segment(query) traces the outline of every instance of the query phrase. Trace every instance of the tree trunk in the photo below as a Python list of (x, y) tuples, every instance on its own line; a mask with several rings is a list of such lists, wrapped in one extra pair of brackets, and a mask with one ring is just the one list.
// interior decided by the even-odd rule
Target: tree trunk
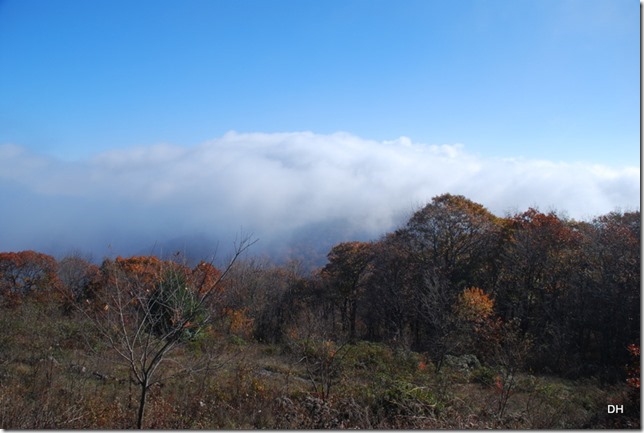
[(141, 387), (141, 393), (138, 412), (137, 419), (137, 429), (143, 429), (143, 421), (145, 409), (147, 394), (149, 387), (147, 377), (146, 379), (140, 383)]
[(350, 323), (349, 334), (349, 341), (354, 343), (356, 339), (356, 331), (357, 309), (357, 301), (355, 298), (351, 300), (350, 307), (350, 315), (349, 319)]

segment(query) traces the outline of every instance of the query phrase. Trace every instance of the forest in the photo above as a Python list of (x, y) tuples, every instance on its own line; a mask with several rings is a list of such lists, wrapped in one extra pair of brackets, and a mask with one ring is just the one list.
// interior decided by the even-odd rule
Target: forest
[(106, 258), (99, 263), (77, 254), (56, 258), (36, 251), (0, 252), (0, 429), (258, 429), (425, 429), (640, 428), (640, 211), (615, 211), (583, 222), (533, 208), (499, 218), (480, 205), (460, 195), (442, 194), (417, 210), (404, 225), (376, 240), (340, 242), (328, 252), (326, 264), (310, 272), (296, 260), (280, 264), (251, 255), (254, 239), (240, 236), (227, 260), (188, 263), (181, 254)]

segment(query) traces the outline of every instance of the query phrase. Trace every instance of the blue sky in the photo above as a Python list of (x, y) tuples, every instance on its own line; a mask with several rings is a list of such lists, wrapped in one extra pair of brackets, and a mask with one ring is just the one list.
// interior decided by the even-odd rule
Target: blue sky
[(0, 9), (0, 143), (13, 143), (63, 158), (84, 157), (106, 149), (165, 143), (189, 146), (223, 135), (227, 131), (255, 132), (312, 131), (316, 133), (349, 132), (368, 139), (389, 140), (406, 135), (416, 142), (432, 144), (463, 143), (470, 151), (487, 156), (510, 156), (629, 165), (639, 165), (639, 3), (633, 0), (533, 1), (479, 0), (447, 1), (427, 0), (271, 1), (63, 0), (3, 0)]
[(0, 0), (0, 195), (4, 200), (0, 221), (0, 250), (35, 249), (50, 253), (78, 248), (96, 253), (132, 253), (174, 239), (226, 239), (243, 226), (271, 246), (314, 232), (327, 243), (356, 237), (374, 239), (401, 223), (409, 213), (441, 193), (462, 194), (501, 215), (534, 207), (558, 210), (574, 218), (586, 219), (618, 209), (640, 209), (640, 4), (633, 0), (321, 0)]

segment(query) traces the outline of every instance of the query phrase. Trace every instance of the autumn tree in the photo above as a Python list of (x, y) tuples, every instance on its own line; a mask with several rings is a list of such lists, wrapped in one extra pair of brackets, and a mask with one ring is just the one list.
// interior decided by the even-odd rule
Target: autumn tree
[(476, 325), (483, 323), (491, 317), (494, 313), (494, 301), (481, 289), (477, 287), (471, 287), (466, 289), (459, 295), (458, 300), (455, 306), (455, 311), (458, 317), (464, 320), (472, 323)]
[(532, 322), (535, 314), (541, 313), (536, 308), (544, 305), (546, 295), (559, 293), (563, 287), (565, 278), (561, 278), (570, 267), (577, 236), (573, 230), (553, 212), (545, 214), (534, 209), (530, 209), (511, 218), (507, 224), (509, 235), (502, 254), (503, 266), (503, 279), (501, 283), (509, 292), (504, 294), (513, 301), (511, 305), (504, 305), (503, 308), (512, 308), (515, 312), (504, 311), (504, 315), (517, 316)]
[(128, 368), (133, 379), (140, 389), (139, 405), (136, 418), (136, 428), (143, 428), (145, 411), (149, 390), (155, 384), (170, 376), (189, 371), (191, 366), (178, 366), (164, 371), (162, 367), (172, 351), (183, 343), (194, 339), (206, 329), (212, 318), (208, 305), (219, 291), (235, 260), (254, 243), (247, 237), (238, 244), (228, 264), (221, 273), (211, 265), (203, 262), (192, 270), (182, 264), (169, 261), (162, 261), (155, 257), (134, 257), (127, 259), (105, 260), (101, 268), (103, 285), (94, 298), (86, 302), (81, 310), (94, 324), (109, 346)]
[[(547, 369), (567, 376), (594, 375), (615, 380), (628, 356), (624, 347), (639, 339), (640, 212), (611, 213), (586, 222), (567, 219), (554, 212), (545, 213), (532, 209), (504, 218), (497, 218), (480, 205), (460, 196), (445, 194), (437, 197), (415, 213), (404, 226), (369, 246), (368, 260), (361, 261), (362, 255), (353, 250), (354, 243), (339, 244), (329, 254), (329, 263), (320, 274), (337, 298), (317, 298), (323, 305), (339, 305), (345, 330), (353, 323), (351, 306), (355, 304), (355, 323), (364, 324), (364, 337), (430, 353), (437, 366), (445, 353), (466, 350), (465, 328), (487, 328), (498, 341), (504, 333), (510, 341), (525, 338), (533, 349), (524, 359), (532, 369)], [(494, 313), (478, 323), (467, 315), (482, 317), (494, 298)], [(469, 332), (469, 341), (473, 342), (477, 336)], [(485, 310), (472, 312), (475, 304)], [(359, 302), (353, 303), (355, 293)]]
[(561, 219), (553, 211), (545, 215), (534, 208), (516, 215), (507, 221), (507, 237), (500, 259), (502, 263), (502, 273), (499, 279), (497, 297), (501, 301), (498, 305), (501, 316), (507, 320), (516, 318), (521, 322), (523, 331), (533, 333), (537, 339), (535, 343), (538, 351), (547, 353), (548, 358), (543, 360), (550, 368), (559, 363), (562, 350), (552, 353), (547, 349), (552, 349), (557, 340), (561, 340), (561, 329), (559, 322), (561, 317), (560, 302), (566, 294), (569, 287), (567, 275), (576, 264), (578, 245), (578, 236), (565, 221)]
[(392, 316), (397, 318), (399, 328), (406, 328), (411, 346), (415, 349), (432, 353), (439, 367), (446, 352), (450, 350), (448, 340), (453, 331), (452, 323), (453, 317), (452, 307), (459, 292), (467, 287), (477, 285), (488, 285), (495, 279), (496, 273), (494, 254), (500, 243), (500, 231), (499, 220), (482, 206), (458, 195), (445, 194), (433, 198), (431, 202), (413, 214), (407, 223), (383, 242), (382, 255), (373, 259), (376, 263), (373, 282), (376, 286), (372, 290), (387, 295), (386, 299), (391, 301), (391, 307), (400, 306)]
[(285, 341), (289, 328), (299, 320), (299, 313), (305, 310), (314, 310), (313, 306), (308, 304), (306, 291), (302, 290), (304, 286), (305, 275), (298, 262), (291, 261), (279, 266), (275, 265), (266, 258), (259, 258), (255, 257), (236, 262), (227, 279), (226, 288), (222, 298), (222, 304), (225, 309), (224, 316), (228, 322), (229, 328), (231, 332), (247, 336), (251, 333), (258, 341), (273, 343), (281, 343)]
[(56, 294), (61, 285), (57, 272), (57, 264), (54, 258), (48, 255), (29, 250), (28, 251), (0, 253), (0, 292), (7, 303), (19, 302), (23, 296), (40, 297)]
[(416, 258), (426, 266), (434, 267), (452, 287), (459, 290), (471, 285), (487, 285), (489, 278), (493, 278), (493, 253), (498, 244), (500, 231), (499, 220), (484, 207), (459, 195), (444, 194), (433, 198), (431, 202), (415, 213), (400, 232), (406, 239)]
[(580, 292), (575, 299), (568, 300), (570, 305), (585, 303), (584, 307), (575, 310), (574, 336), (581, 348), (580, 361), (587, 365), (603, 366), (599, 372), (601, 377), (614, 381), (623, 379), (621, 369), (614, 367), (627, 363), (629, 355), (625, 348), (634, 341), (639, 341), (641, 312), (640, 307), (641, 252), (640, 247), (640, 212), (613, 212), (594, 219), (592, 222), (583, 226), (583, 233), (586, 238), (582, 252), (586, 264), (580, 273)]

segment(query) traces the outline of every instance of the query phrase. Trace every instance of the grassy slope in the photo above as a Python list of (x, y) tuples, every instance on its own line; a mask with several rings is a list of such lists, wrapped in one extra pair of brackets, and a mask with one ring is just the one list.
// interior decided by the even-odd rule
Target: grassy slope
[[(502, 418), (500, 414), (501, 394), (495, 371), (485, 366), (471, 371), (443, 369), (439, 374), (420, 354), (394, 351), (383, 345), (364, 343), (339, 347), (329, 342), (302, 340), (279, 346), (269, 346), (231, 336), (214, 335), (199, 345), (181, 348), (166, 364), (164, 372), (169, 374), (208, 352), (215, 353), (206, 369), (164, 381), (153, 388), (146, 416), (146, 428), (176, 429), (325, 428), (455, 428), (459, 429), (508, 428), (585, 428), (592, 427), (639, 428), (639, 407), (628, 406), (628, 389), (623, 385), (603, 386), (593, 380), (569, 381), (558, 378), (523, 374), (516, 376)], [(64, 317), (56, 306), (26, 303), (13, 309), (0, 311), (0, 427), (7, 429), (28, 428), (108, 428), (112, 429), (131, 428), (134, 422), (138, 391), (130, 381), (128, 371), (81, 319)], [(623, 415), (607, 415), (606, 404), (625, 404), (627, 413)]]

